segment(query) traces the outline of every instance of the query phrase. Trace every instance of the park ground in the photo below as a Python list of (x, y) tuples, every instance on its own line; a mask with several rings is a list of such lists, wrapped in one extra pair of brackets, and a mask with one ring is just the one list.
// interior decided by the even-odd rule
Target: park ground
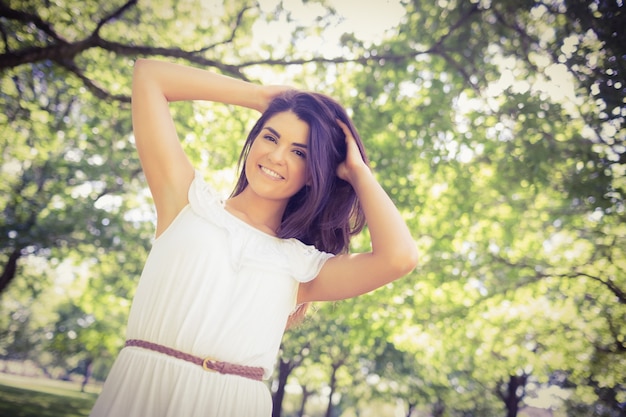
[(96, 399), (100, 387), (92, 386), (86, 386), (86, 392), (80, 392), (80, 382), (72, 381), (63, 381), (37, 377), (23, 376), (12, 374), (0, 373), (0, 417), (80, 417), (87, 416)]
[[(33, 375), (26, 376), (13, 373), (0, 373), (0, 417), (87, 417), (102, 386), (92, 384), (86, 385), (85, 392), (81, 392), (81, 386), (80, 381), (66, 381)], [(551, 417), (555, 415), (547, 410), (528, 407), (520, 413), (519, 417)], [(397, 415), (395, 411), (391, 413)]]

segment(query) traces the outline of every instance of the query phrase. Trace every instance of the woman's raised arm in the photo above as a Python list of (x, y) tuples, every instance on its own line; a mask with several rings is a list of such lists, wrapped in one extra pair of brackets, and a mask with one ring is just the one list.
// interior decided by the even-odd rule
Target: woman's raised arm
[(169, 109), (169, 102), (185, 100), (205, 100), (237, 105), (263, 111), (269, 102), (269, 90), (261, 86), (200, 69), (161, 61), (141, 59), (135, 63), (132, 90), (132, 117), (135, 140), (143, 170), (153, 197), (157, 213), (157, 236), (165, 229), (187, 203), (187, 192), (194, 175), (193, 167), (182, 149)]
[(355, 190), (365, 215), (371, 239), (372, 251), (367, 253), (341, 254), (327, 260), (319, 274), (314, 280), (300, 285), (298, 295), (298, 303), (317, 301), (330, 301), (350, 298), (369, 292), (411, 272), (417, 264), (417, 247), (406, 224), (392, 201), (378, 182), (362, 158), (354, 138), (346, 125), (338, 121), (346, 136), (347, 154), (346, 160), (338, 167), (337, 175), (350, 183)]

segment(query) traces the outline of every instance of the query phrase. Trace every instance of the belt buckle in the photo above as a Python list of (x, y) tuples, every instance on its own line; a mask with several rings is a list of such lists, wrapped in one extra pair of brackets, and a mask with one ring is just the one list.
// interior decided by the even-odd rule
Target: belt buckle
[(203, 359), (202, 366), (205, 371), (212, 372), (218, 372), (216, 368), (215, 370), (217, 360), (213, 359), (215, 358), (207, 357)]

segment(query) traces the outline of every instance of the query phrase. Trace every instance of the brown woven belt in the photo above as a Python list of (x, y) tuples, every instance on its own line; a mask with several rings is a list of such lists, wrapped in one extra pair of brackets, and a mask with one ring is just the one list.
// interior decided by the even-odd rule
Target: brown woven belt
[(200, 366), (207, 371), (240, 376), (259, 381), (262, 380), (264, 372), (262, 367), (253, 367), (235, 364), (219, 361), (209, 357), (205, 358), (197, 357), (162, 345), (142, 340), (130, 339), (125, 342), (125, 347), (138, 347), (162, 353), (172, 357), (187, 361)]

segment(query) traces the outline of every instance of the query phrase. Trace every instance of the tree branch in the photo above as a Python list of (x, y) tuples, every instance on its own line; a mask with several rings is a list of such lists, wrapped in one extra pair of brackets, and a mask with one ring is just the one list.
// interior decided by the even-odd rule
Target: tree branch
[(609, 289), (617, 298), (620, 304), (626, 304), (626, 293), (613, 282), (610, 280), (605, 280), (600, 277), (592, 275), (587, 273), (574, 271), (573, 273), (563, 275), (564, 277), (575, 278), (582, 276), (589, 278), (603, 285)]
[[(142, 45), (129, 45), (103, 39), (98, 35), (103, 26), (122, 15), (137, 4), (137, 0), (128, 0), (125, 4), (101, 19), (94, 30), (87, 38), (70, 43), (60, 38), (49, 24), (36, 15), (11, 9), (0, 2), (0, 15), (22, 22), (34, 24), (56, 42), (43, 46), (33, 46), (14, 51), (8, 51), (0, 55), (0, 70), (41, 61), (51, 61), (66, 69), (79, 78), (88, 90), (100, 99), (129, 102), (130, 98), (125, 95), (114, 95), (99, 86), (84, 73), (75, 62), (75, 58), (87, 49), (98, 48), (113, 52), (120, 56), (134, 57), (141, 56), (157, 56), (183, 59), (189, 63), (217, 69), (223, 73), (243, 80), (250, 81), (242, 71), (246, 68), (259, 65), (272, 66), (283, 66), (302, 65), (307, 63), (328, 64), (357, 63), (364, 65), (379, 64), (385, 61), (394, 62), (403, 62), (414, 58), (422, 54), (433, 53), (435, 49), (420, 51), (411, 51), (401, 54), (390, 54), (373, 56), (341, 57), (330, 58), (316, 57), (305, 59), (278, 59), (252, 60), (235, 65), (225, 63), (206, 58), (201, 54), (213, 48), (233, 41), (245, 13), (251, 7), (245, 6), (238, 12), (229, 37), (223, 40), (194, 51), (188, 51), (177, 48), (167, 48)], [(478, 9), (474, 6), (455, 23), (448, 32), (436, 44), (441, 45), (450, 34), (463, 24)], [(447, 55), (439, 51), (455, 68), (475, 88), (468, 74)]]
[(240, 25), (243, 18), (245, 12), (251, 9), (251, 7), (245, 6), (239, 11), (230, 35), (227, 39), (217, 42), (195, 51), (195, 53), (203, 53), (216, 47), (217, 46), (229, 43), (233, 41), (236, 35), (236, 33)]
[(11, 20), (15, 20), (27, 24), (32, 23), (39, 29), (53, 39), (60, 42), (67, 42), (57, 34), (49, 23), (43, 20), (40, 16), (22, 11), (16, 10), (11, 8), (2, 1), (0, 1), (0, 17), (4, 17)]
[[(558, 278), (573, 278), (586, 277), (599, 283), (609, 289), (617, 298), (621, 304), (626, 304), (626, 292), (622, 290), (619, 286), (609, 279), (604, 279), (598, 276), (592, 275), (588, 273), (580, 271), (576, 266), (571, 271), (561, 274), (545, 273), (536, 271), (535, 276), (533, 278), (533, 282), (545, 278), (553, 277)], [(503, 257), (493, 256), (493, 259), (513, 268), (524, 268), (535, 269), (530, 265), (522, 263), (513, 263)]]
[(97, 85), (89, 78), (77, 67), (73, 61), (60, 61), (59, 64), (78, 77), (84, 84), (86, 88), (90, 91), (97, 97), (103, 100), (111, 99), (117, 101), (130, 103), (130, 97), (123, 95), (115, 95), (110, 93)]
[(128, 45), (97, 38), (93, 46), (114, 52), (121, 56), (159, 56), (184, 59), (189, 62), (208, 67), (216, 68), (223, 72), (233, 76), (244, 78), (246, 77), (240, 71), (241, 65), (233, 65), (225, 64), (219, 61), (208, 59), (198, 55), (192, 51), (187, 51), (177, 48), (154, 47), (145, 45)]
[(447, 33), (440, 37), (440, 39), (433, 45), (432, 49), (436, 50), (440, 48), (447, 39), (459, 28), (464, 25), (469, 18), (475, 13), (479, 11), (478, 4), (473, 4), (467, 12), (459, 17), (459, 18), (450, 28)]
[(7, 32), (5, 29), (4, 25), (0, 24), (0, 33), (1, 33), (5, 51), (9, 52), (10, 50), (9, 40)]
[(442, 50), (435, 50), (435, 53), (439, 54), (449, 64), (456, 69), (456, 70), (465, 80), (472, 89), (478, 93), (480, 93), (480, 89), (472, 80), (470, 75), (463, 66), (462, 66), (451, 57), (446, 51)]
[(33, 47), (14, 52), (10, 52), (0, 55), (0, 69), (11, 68), (26, 64), (48, 60), (55, 62), (73, 73), (81, 79), (87, 88), (99, 98), (128, 102), (130, 97), (122, 95), (113, 95), (97, 85), (84, 74), (74, 62), (74, 58), (84, 51), (95, 47), (114, 52), (120, 56), (158, 56), (183, 59), (191, 63), (207, 67), (215, 68), (228, 75), (249, 81), (248, 77), (241, 70), (252, 66), (261, 65), (272, 66), (277, 65), (281, 66), (300, 65), (308, 63), (332, 63), (337, 64), (353, 62), (365, 65), (382, 61), (401, 62), (432, 51), (415, 51), (405, 54), (392, 54), (372, 56), (367, 57), (363, 56), (351, 58), (343, 57), (328, 58), (318, 57), (290, 60), (282, 59), (253, 60), (234, 65), (225, 63), (203, 57), (192, 51), (187, 51), (177, 48), (167, 48), (142, 45), (128, 45), (106, 40), (96, 36), (91, 36), (79, 42), (55, 44), (43, 47)]
[(128, 0), (124, 5), (119, 8), (103, 18), (99, 21), (92, 35), (99, 37), (99, 32), (102, 27), (109, 22), (119, 17), (127, 11), (130, 8), (137, 4), (137, 0)]
[(0, 275), (0, 294), (8, 287), (11, 282), (15, 277), (17, 272), (17, 267), (18, 261), (22, 255), (20, 247), (15, 247), (11, 252), (5, 265), (4, 266)]

